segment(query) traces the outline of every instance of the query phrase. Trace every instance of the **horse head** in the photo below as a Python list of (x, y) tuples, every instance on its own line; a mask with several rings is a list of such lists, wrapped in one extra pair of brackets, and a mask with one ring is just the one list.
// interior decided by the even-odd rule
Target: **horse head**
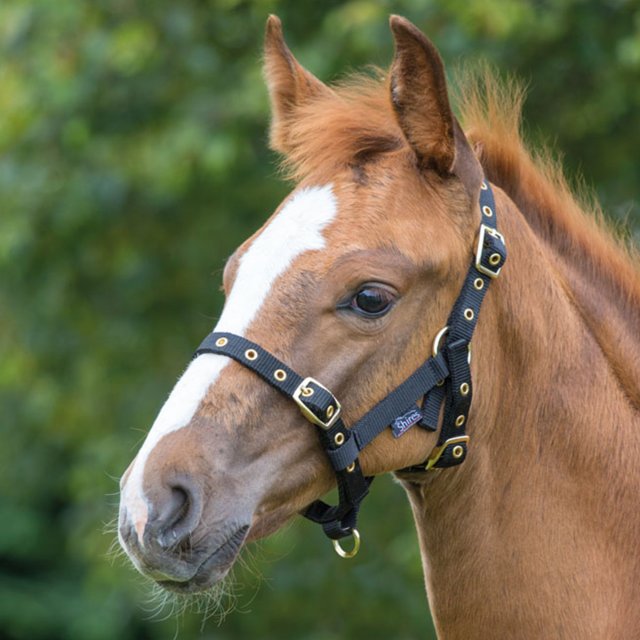
[[(481, 215), (478, 202), (483, 176), (479, 164), (451, 110), (442, 60), (431, 42), (413, 25), (399, 16), (390, 18), (396, 53), (387, 80), (362, 79), (328, 87), (302, 67), (285, 44), (279, 20), (272, 16), (266, 24), (265, 71), (272, 107), (271, 141), (298, 185), (263, 226), (228, 258), (223, 277), (226, 302), (215, 331), (237, 335), (262, 347), (293, 369), (320, 382), (341, 400), (343, 422), (351, 425), (408, 377), (431, 352), (433, 338), (444, 325), (465, 278)], [(138, 454), (122, 478), (119, 535), (122, 546), (141, 572), (171, 590), (190, 593), (208, 588), (227, 574), (243, 544), (272, 533), (335, 485), (335, 476), (315, 432), (297, 406), (239, 363), (220, 353), (202, 353), (192, 360), (162, 408)], [(386, 428), (362, 452), (358, 462), (367, 477), (422, 463), (437, 441), (435, 432), (415, 427), (397, 438)]]

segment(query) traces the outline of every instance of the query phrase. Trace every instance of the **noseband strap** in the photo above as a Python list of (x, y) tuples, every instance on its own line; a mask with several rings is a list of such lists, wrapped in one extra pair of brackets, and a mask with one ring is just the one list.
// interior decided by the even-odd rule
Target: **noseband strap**
[(302, 515), (321, 524), (326, 535), (335, 541), (350, 535), (355, 531), (358, 511), (373, 479), (362, 474), (358, 459), (359, 452), (385, 429), (391, 426), (394, 436), (399, 437), (414, 424), (436, 432), (443, 403), (444, 408), (441, 428), (436, 445), (422, 464), (400, 470), (404, 472), (421, 472), (434, 468), (443, 468), (460, 464), (466, 457), (469, 438), (466, 434), (466, 425), (472, 397), (472, 386), (470, 364), (470, 345), (482, 302), (491, 281), (498, 276), (506, 258), (505, 238), (496, 230), (496, 217), (494, 197), (489, 182), (483, 181), (480, 195), (480, 206), (482, 217), (475, 254), (460, 293), (445, 327), (436, 337), (432, 355), (411, 375), (348, 429), (343, 422), (340, 401), (315, 378), (301, 376), (272, 354), (248, 339), (231, 333), (213, 332), (206, 337), (194, 355), (215, 354), (230, 357), (253, 372), (296, 404), (303, 416), (317, 428), (321, 443), (337, 478), (339, 500), (337, 505), (331, 506), (320, 500), (313, 502)]

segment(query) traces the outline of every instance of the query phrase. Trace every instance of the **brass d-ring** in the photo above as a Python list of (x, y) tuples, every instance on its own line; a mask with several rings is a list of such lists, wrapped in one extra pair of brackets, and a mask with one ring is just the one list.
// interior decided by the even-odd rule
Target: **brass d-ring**
[(359, 551), (361, 539), (358, 530), (354, 528), (351, 532), (353, 539), (353, 548), (349, 551), (345, 551), (342, 547), (339, 540), (332, 540), (333, 545), (334, 549), (338, 555), (342, 558), (347, 559), (352, 558), (357, 555), (358, 551)]
[(439, 354), (440, 343), (443, 337), (445, 336), (449, 329), (449, 327), (445, 326), (437, 333), (433, 343), (432, 352), (433, 357), (435, 357)]

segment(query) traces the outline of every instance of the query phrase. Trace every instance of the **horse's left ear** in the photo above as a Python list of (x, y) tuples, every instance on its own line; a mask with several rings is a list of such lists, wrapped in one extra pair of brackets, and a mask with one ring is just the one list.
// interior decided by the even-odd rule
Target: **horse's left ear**
[(269, 92), (272, 114), (270, 140), (272, 149), (287, 154), (294, 144), (290, 134), (290, 126), (297, 107), (302, 105), (315, 96), (330, 93), (330, 89), (302, 66), (295, 58), (285, 42), (280, 19), (274, 15), (270, 15), (267, 21), (264, 45), (264, 71)]
[(391, 16), (390, 24), (395, 40), (395, 55), (390, 74), (391, 98), (398, 122), (407, 140), (414, 151), (421, 169), (433, 169), (442, 175), (457, 174), (470, 191), (479, 188), (482, 177), (482, 170), (451, 109), (448, 96), (446, 79), (443, 62), (436, 48), (424, 34), (409, 21), (399, 16)]

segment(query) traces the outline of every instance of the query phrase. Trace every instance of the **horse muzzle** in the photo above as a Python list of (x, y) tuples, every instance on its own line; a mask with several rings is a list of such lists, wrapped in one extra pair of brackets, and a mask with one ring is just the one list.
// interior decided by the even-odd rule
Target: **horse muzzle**
[(206, 590), (225, 577), (240, 551), (249, 530), (250, 518), (228, 518), (214, 525), (205, 523), (202, 491), (198, 484), (183, 476), (179, 481), (155, 494), (148, 507), (148, 517), (142, 528), (132, 517), (124, 500), (121, 506), (118, 532), (121, 545), (139, 571), (166, 589), (184, 593)]

